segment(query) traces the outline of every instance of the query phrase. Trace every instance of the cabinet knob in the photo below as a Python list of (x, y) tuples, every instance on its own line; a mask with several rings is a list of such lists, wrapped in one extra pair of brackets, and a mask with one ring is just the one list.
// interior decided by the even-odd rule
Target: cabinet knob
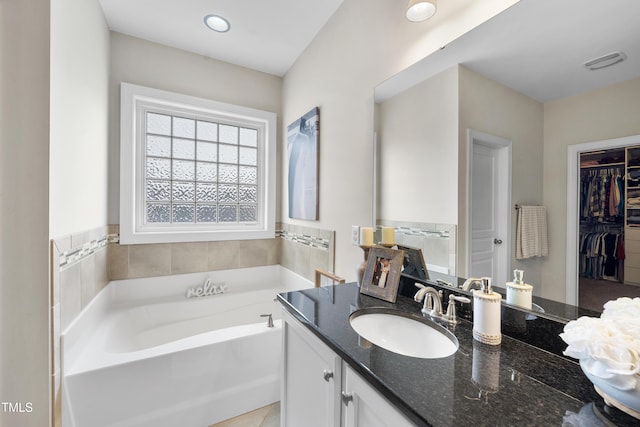
[(498, 245), (503, 243), (504, 242), (500, 239), (496, 238), (494, 240), (494, 244)]
[(342, 391), (341, 395), (342, 401), (345, 406), (348, 406), (349, 402), (353, 401), (353, 395), (350, 393), (345, 392), (347, 391)]
[(333, 378), (334, 374), (333, 371), (325, 369), (324, 371), (323, 369), (323, 377), (326, 382), (329, 382), (330, 379)]

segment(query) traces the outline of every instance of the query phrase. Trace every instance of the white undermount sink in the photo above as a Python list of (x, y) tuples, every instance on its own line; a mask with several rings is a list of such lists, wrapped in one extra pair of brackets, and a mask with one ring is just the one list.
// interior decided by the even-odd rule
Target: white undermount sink
[(434, 322), (426, 319), (417, 319), (408, 314), (401, 311), (381, 308), (382, 309), (363, 309), (353, 312), (349, 318), (350, 325), (359, 336), (376, 345), (392, 352), (407, 356), (430, 359), (446, 357), (456, 352), (459, 344), (457, 338), (450, 332)]

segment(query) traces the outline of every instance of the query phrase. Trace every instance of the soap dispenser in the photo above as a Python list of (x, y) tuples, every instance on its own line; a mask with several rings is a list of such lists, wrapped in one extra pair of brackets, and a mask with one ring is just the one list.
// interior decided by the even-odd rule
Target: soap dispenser
[(516, 269), (514, 272), (514, 278), (513, 282), (506, 282), (506, 299), (508, 304), (514, 305), (528, 309), (532, 309), (532, 286), (525, 283), (523, 277), (525, 271)]
[(482, 288), (479, 290), (474, 290), (473, 293), (474, 304), (473, 309), (473, 338), (485, 344), (494, 345), (499, 345), (501, 342), (501, 301), (502, 297), (499, 293), (492, 291), (491, 282), (491, 278), (487, 277), (481, 278)]

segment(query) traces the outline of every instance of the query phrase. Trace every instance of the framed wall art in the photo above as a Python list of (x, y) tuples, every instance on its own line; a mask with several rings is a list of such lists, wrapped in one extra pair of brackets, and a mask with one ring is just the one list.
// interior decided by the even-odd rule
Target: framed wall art
[(288, 196), (289, 218), (309, 220), (318, 220), (318, 164), (319, 130), (320, 123), (319, 118), (319, 108), (315, 107), (289, 125), (287, 129), (288, 178)]

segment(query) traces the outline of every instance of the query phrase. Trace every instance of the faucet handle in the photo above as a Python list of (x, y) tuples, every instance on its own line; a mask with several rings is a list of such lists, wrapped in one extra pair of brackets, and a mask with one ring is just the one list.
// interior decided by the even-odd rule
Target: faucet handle
[(440, 279), (436, 279), (436, 283), (443, 286), (454, 287), (453, 283), (448, 282)]
[(267, 327), (271, 328), (275, 327), (274, 326), (272, 315), (273, 314), (269, 313), (267, 314), (261, 314), (260, 317), (268, 317), (267, 322)]
[(417, 282), (414, 282), (414, 287), (415, 285), (419, 289), (414, 296), (414, 301), (418, 302), (422, 302), (422, 301), (424, 297), (424, 293), (423, 289), (426, 289), (427, 287)]
[(456, 307), (455, 302), (458, 301), (464, 303), (469, 303), (472, 301), (468, 298), (463, 296), (459, 296), (452, 294), (449, 295), (449, 300), (447, 308), (446, 317), (450, 324), (455, 324), (459, 323), (456, 313)]
[(452, 300), (464, 303), (469, 303), (472, 301), (467, 297), (450, 294), (449, 296), (449, 300), (451, 303), (451, 299)]

